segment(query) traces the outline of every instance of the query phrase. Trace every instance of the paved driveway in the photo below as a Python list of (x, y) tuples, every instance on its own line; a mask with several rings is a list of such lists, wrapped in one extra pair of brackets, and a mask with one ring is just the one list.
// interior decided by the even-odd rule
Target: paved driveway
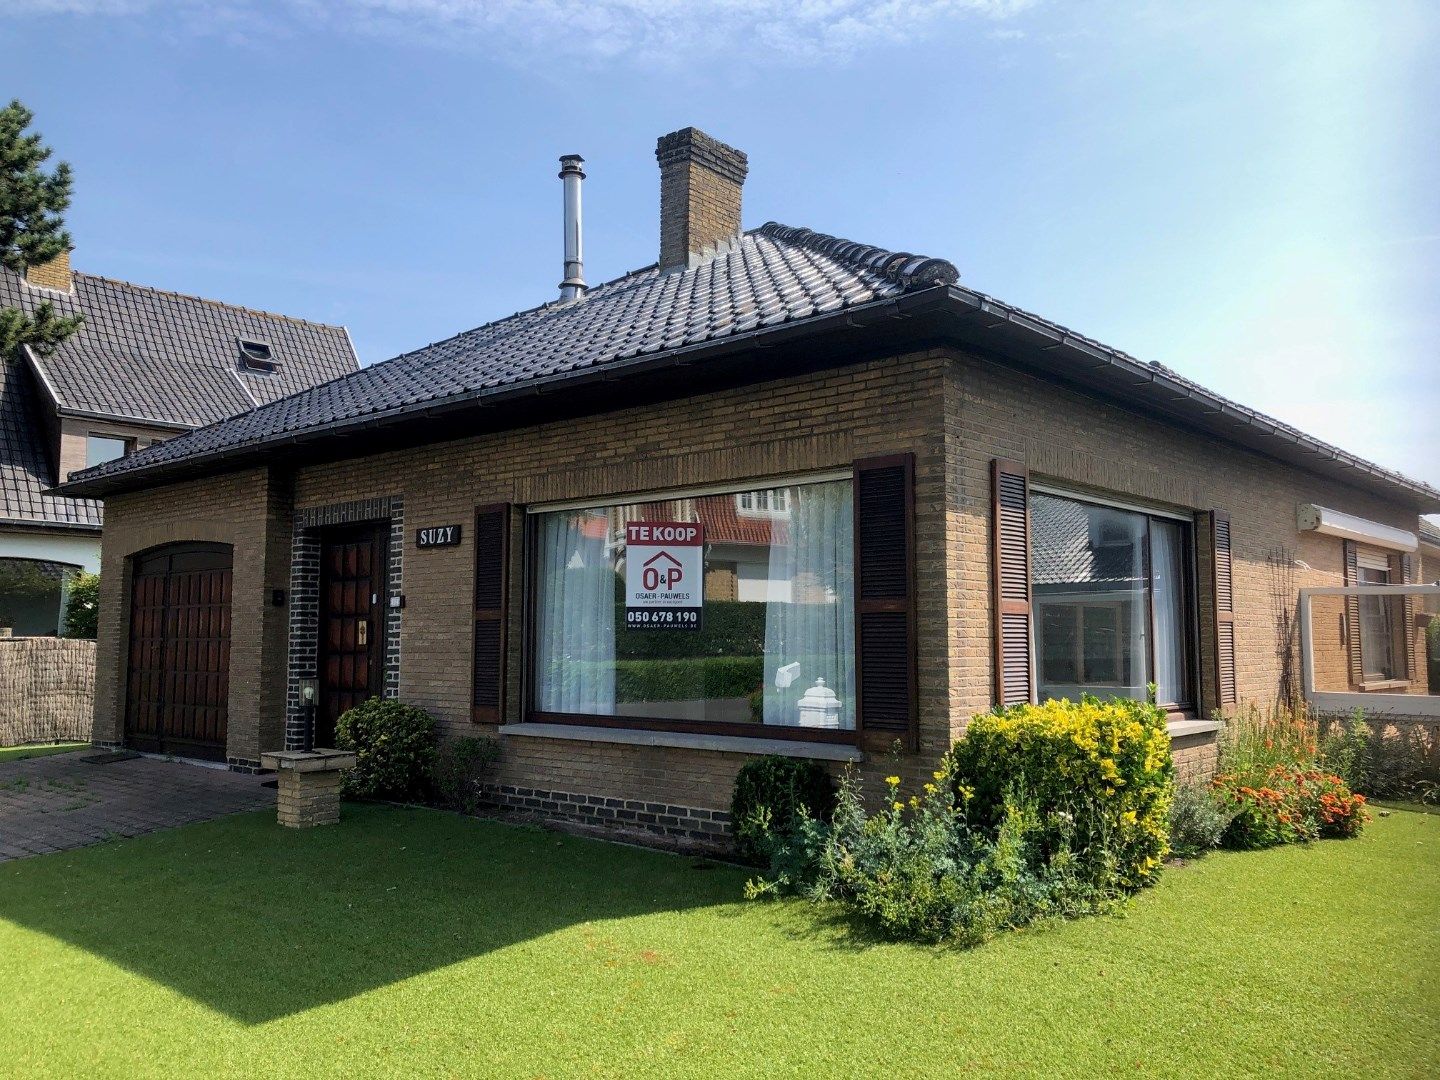
[(108, 840), (212, 819), (227, 814), (275, 806), (275, 789), (263, 787), (264, 777), (140, 757), (97, 764), (85, 762), (101, 752), (84, 750), (0, 764), (0, 861), (74, 848)]

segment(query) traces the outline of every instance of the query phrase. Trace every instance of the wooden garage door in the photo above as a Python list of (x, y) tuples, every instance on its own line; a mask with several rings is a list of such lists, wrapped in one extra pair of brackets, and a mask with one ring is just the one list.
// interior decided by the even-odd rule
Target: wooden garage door
[(125, 743), (134, 749), (216, 760), (225, 759), (231, 619), (232, 555), (226, 544), (173, 545), (140, 557), (134, 566), (130, 622)]

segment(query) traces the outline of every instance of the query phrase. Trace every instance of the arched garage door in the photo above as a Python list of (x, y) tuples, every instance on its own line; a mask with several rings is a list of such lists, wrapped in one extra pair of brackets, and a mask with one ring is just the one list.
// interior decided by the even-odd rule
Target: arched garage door
[(133, 567), (125, 729), (125, 745), (138, 750), (217, 760), (225, 759), (231, 619), (232, 555), (229, 545), (197, 543), (171, 545), (136, 557)]

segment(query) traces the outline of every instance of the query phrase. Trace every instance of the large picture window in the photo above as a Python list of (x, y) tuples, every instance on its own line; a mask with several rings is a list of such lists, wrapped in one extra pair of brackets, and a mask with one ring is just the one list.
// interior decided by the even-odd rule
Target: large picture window
[[(532, 515), (534, 595), (531, 712), (542, 718), (583, 722), (588, 718), (646, 726), (758, 735), (835, 737), (855, 727), (855, 676), (852, 483), (843, 479), (659, 499), (654, 501), (542, 512)], [(698, 616), (669, 621), (646, 611), (644, 620), (627, 619), (627, 564), (632, 560), (654, 561), (655, 548), (627, 547), (627, 527), (649, 522), (700, 525)]]
[(1193, 705), (1192, 595), (1189, 524), (1167, 518), (1032, 490), (1030, 504), (1032, 604), (1035, 608), (1037, 687), (1041, 700), (1091, 693), (1101, 697), (1145, 698), (1149, 682), (1156, 685), (1158, 703), (1175, 708)]

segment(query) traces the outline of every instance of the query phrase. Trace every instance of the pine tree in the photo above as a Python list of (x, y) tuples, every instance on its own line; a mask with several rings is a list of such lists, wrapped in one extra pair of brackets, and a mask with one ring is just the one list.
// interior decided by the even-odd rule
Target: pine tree
[[(0, 111), (0, 264), (21, 275), (30, 266), (40, 265), (69, 250), (71, 241), (62, 217), (71, 200), (72, 176), (70, 164), (60, 161), (48, 175), (42, 167), (52, 154), (38, 133), (24, 134), (34, 115), (17, 99)], [(82, 316), (58, 316), (49, 301), (38, 304), (31, 315), (17, 308), (0, 308), (0, 357), (9, 356), (22, 345), (30, 345), (45, 353), (78, 330)]]

